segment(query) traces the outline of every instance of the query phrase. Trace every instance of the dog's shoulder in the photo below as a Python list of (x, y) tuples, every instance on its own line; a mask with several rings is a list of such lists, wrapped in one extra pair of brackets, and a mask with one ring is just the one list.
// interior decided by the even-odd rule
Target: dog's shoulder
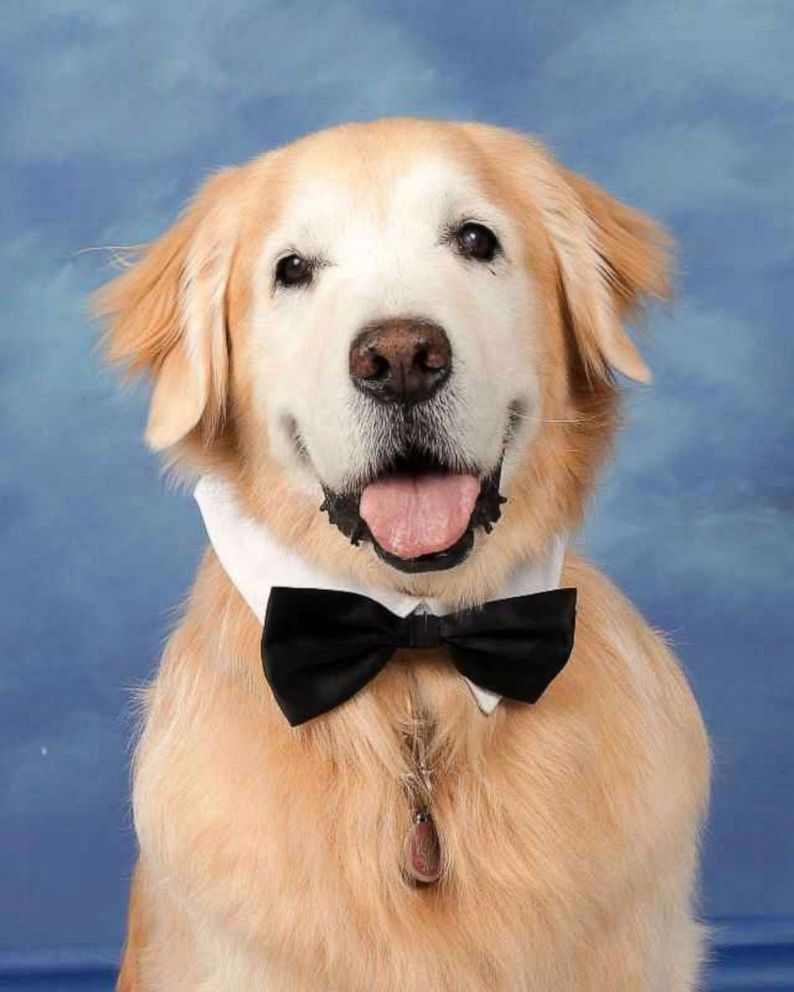
[(622, 706), (642, 721), (645, 730), (674, 751), (687, 754), (687, 766), (701, 784), (708, 778), (709, 748), (703, 720), (681, 663), (674, 653), (671, 636), (652, 627), (626, 595), (597, 566), (572, 553), (566, 557), (562, 584), (577, 588), (577, 620), (573, 670), (581, 682), (583, 691), (609, 697), (612, 707)]
[(637, 659), (644, 659), (656, 666), (671, 667), (680, 672), (680, 668), (672, 652), (670, 638), (661, 631), (652, 627), (626, 594), (598, 567), (577, 554), (569, 553), (565, 557), (561, 585), (577, 589), (577, 644), (582, 640), (603, 652), (605, 649), (629, 663)]

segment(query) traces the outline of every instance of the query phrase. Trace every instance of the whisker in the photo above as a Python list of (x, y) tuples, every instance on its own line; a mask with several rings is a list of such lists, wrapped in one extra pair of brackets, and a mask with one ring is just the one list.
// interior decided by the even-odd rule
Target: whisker
[(87, 253), (98, 252), (104, 252), (110, 254), (111, 258), (111, 263), (121, 268), (130, 268), (135, 264), (144, 245), (103, 245), (101, 246), (89, 246), (78, 249), (72, 253), (72, 257)]

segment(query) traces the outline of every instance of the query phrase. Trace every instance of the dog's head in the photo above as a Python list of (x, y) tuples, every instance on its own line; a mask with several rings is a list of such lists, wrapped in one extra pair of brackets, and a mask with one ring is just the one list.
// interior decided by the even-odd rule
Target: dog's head
[(475, 598), (503, 577), (516, 559), (539, 552), (552, 534), (573, 528), (614, 429), (617, 394), (613, 371), (646, 382), (649, 372), (621, 326), (645, 296), (666, 295), (667, 240), (654, 223), (560, 166), (535, 142), (515, 133), (481, 125), (395, 119), (333, 128), (211, 177), (175, 225), (147, 249), (137, 264), (99, 291), (96, 308), (109, 320), (107, 340), (110, 356), (155, 380), (146, 439), (176, 462), (223, 473), (237, 485), (245, 506), (302, 553), (332, 567), (418, 592)]

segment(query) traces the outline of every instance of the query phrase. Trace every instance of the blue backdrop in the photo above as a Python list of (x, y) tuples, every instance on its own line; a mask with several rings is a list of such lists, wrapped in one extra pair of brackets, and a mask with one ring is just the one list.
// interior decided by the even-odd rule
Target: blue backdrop
[(155, 459), (139, 443), (145, 412), (144, 394), (122, 394), (91, 352), (97, 333), (86, 318), (85, 295), (113, 272), (99, 246), (141, 243), (160, 233), (207, 172), (334, 121), (399, 113), (482, 119), (538, 133), (565, 162), (666, 222), (682, 246), (677, 304), (653, 318), (645, 353), (657, 377), (652, 390), (630, 390), (631, 424), (596, 498), (582, 543), (659, 627), (671, 633), (706, 715), (716, 755), (714, 796), (705, 849), (703, 912), (724, 922), (713, 988), (751, 988), (748, 969), (759, 955), (771, 964), (753, 988), (794, 988), (794, 862), (790, 837), (794, 820), (794, 676), (789, 637), (794, 567), (791, 318), (794, 3), (732, 0), (472, 4), (459, 1), (325, 4), (315, 0), (192, 0), (43, 0), (4, 5), (0, 35), (3, 223), (0, 379), (0, 638), (0, 989), (27, 978), (38, 988), (106, 987), (102, 962), (111, 960), (122, 938), (126, 885), (133, 857), (127, 800), (129, 689), (149, 677), (203, 546), (202, 529), (189, 499), (165, 491)]

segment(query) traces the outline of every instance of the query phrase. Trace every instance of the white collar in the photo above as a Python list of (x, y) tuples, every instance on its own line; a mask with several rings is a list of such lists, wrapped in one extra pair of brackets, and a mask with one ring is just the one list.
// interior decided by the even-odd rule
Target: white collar
[[(306, 561), (277, 541), (264, 525), (247, 515), (240, 505), (232, 486), (215, 476), (205, 475), (198, 482), (194, 491), (211, 544), (229, 578), (262, 625), (272, 586), (316, 588), (357, 593), (375, 600), (398, 616), (405, 617), (420, 606), (437, 616), (453, 610), (437, 599), (423, 599), (385, 587), (368, 586), (336, 575)], [(564, 536), (553, 540), (545, 557), (518, 569), (503, 589), (499, 598), (508, 598), (545, 591), (559, 586), (566, 543)], [(482, 712), (490, 715), (501, 700), (501, 696), (466, 680)]]

